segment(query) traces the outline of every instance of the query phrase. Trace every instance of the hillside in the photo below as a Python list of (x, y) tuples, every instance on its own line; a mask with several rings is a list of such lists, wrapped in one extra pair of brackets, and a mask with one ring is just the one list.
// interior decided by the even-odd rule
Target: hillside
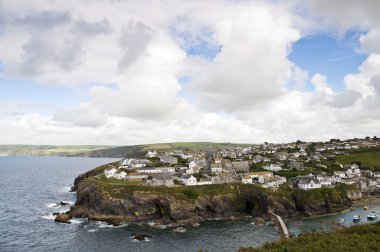
[(380, 170), (380, 148), (363, 148), (365, 149), (361, 149), (354, 151), (350, 152), (349, 155), (345, 155), (343, 156), (337, 157), (337, 161), (343, 164), (350, 164), (353, 162), (358, 162), (360, 163), (362, 167), (370, 168), (372, 167), (377, 169), (375, 170)]
[(102, 146), (80, 145), (65, 146), (43, 145), (0, 145), (0, 156), (85, 156), (89, 153), (95, 150), (106, 149), (110, 148), (112, 146)]
[(112, 158), (133, 157), (143, 157), (148, 150), (167, 151), (178, 149), (203, 150), (208, 150), (222, 148), (249, 146), (249, 144), (218, 143), (204, 142), (180, 142), (178, 143), (163, 143), (140, 145), (121, 146), (81, 145), (65, 146), (43, 145), (0, 145), (0, 156), (64, 156), (73, 157), (77, 156), (82, 157), (108, 157)]
[(313, 233), (303, 234), (293, 240), (292, 239), (288, 239), (266, 244), (260, 248), (241, 248), (238, 252), (260, 252), (283, 251), (312, 251), (316, 252), (343, 251), (380, 251), (380, 221), (373, 224), (369, 224), (353, 226), (334, 232), (320, 233)]

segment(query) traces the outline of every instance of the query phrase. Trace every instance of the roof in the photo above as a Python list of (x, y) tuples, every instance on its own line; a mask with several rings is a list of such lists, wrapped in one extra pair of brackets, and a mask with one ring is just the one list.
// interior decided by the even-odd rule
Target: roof
[(305, 184), (310, 184), (312, 180), (315, 184), (320, 184), (320, 181), (318, 179), (310, 178), (302, 178), (298, 183), (298, 184), (302, 184), (307, 185)]
[(192, 176), (191, 175), (187, 174), (181, 174), (179, 177), (179, 178), (184, 179), (188, 179)]
[(238, 171), (248, 171), (249, 169), (249, 165), (248, 161), (242, 161), (238, 162), (232, 162), (233, 167)]
[(268, 171), (262, 171), (258, 172), (252, 172), (247, 175), (273, 175), (273, 172), (268, 172), (270, 171), (266, 172)]

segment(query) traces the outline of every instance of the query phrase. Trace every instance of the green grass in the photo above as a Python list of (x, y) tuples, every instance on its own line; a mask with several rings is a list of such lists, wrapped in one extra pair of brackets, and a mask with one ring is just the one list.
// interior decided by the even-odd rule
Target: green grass
[(380, 151), (372, 151), (368, 152), (364, 152), (352, 153), (348, 155), (342, 156), (337, 157), (337, 161), (343, 164), (350, 164), (353, 162), (357, 161), (361, 162), (362, 167), (373, 167), (380, 168)]
[(99, 176), (89, 177), (85, 179), (88, 182), (96, 184), (100, 186), (114, 198), (118, 198), (122, 197), (127, 194), (135, 192), (144, 192), (160, 194), (169, 194), (174, 197), (180, 199), (184, 200), (195, 201), (199, 196), (210, 195), (210, 196), (223, 195), (227, 196), (230, 195), (238, 195), (241, 191), (253, 189), (263, 190), (256, 185), (244, 184), (237, 183), (223, 184), (204, 185), (198, 186), (176, 186), (172, 187), (160, 186), (149, 186), (139, 185), (139, 183), (134, 181), (129, 182), (125, 180), (109, 179), (106, 178), (102, 175), (97, 175)]
[(285, 239), (275, 242), (266, 244), (260, 248), (243, 248), (239, 249), (239, 252), (258, 252), (281, 251), (312, 251), (316, 252), (343, 251), (380, 251), (380, 221), (372, 224), (357, 225), (333, 232), (319, 233), (311, 233), (303, 234), (293, 240), (291, 239)]
[(228, 148), (250, 146), (253, 144), (244, 144), (228, 143), (224, 143), (202, 142), (177, 142), (175, 143), (166, 143), (152, 144), (146, 145), (142, 148), (145, 150), (166, 150), (181, 149), (202, 150), (206, 150), (219, 149)]

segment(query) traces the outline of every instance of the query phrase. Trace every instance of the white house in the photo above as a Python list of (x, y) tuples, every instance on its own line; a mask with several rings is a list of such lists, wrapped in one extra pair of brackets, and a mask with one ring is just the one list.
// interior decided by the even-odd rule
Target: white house
[(252, 184), (253, 182), (253, 180), (251, 176), (250, 175), (246, 175), (242, 177), (242, 183), (245, 184)]
[(213, 184), (213, 181), (210, 179), (202, 179), (198, 182), (196, 182), (196, 185), (208, 185)]
[(217, 174), (223, 171), (223, 168), (221, 163), (213, 163), (210, 165), (210, 169), (211, 173), (216, 174)]
[(164, 173), (175, 173), (175, 168), (173, 167), (160, 167), (160, 168), (163, 174)]
[(189, 186), (193, 185), (197, 185), (197, 180), (193, 175), (183, 174), (177, 178), (185, 184), (183, 185)]
[(305, 190), (313, 189), (317, 188), (321, 188), (321, 184), (319, 180), (309, 177), (307, 178), (302, 178), (298, 183), (298, 188)]
[(334, 175), (337, 176), (339, 176), (341, 178), (346, 178), (346, 173), (343, 171), (334, 171)]
[(186, 179), (183, 180), (184, 184), (187, 186), (197, 185), (197, 179), (193, 176), (192, 175)]
[(333, 175), (332, 177), (333, 179), (332, 183), (341, 183), (341, 179), (343, 178), (337, 175)]
[(276, 171), (274, 172), (282, 170), (282, 167), (278, 164), (269, 164), (271, 165), (267, 165), (263, 167), (265, 169), (271, 171)]
[(158, 153), (155, 151), (148, 151), (148, 152), (145, 156), (145, 157), (152, 158), (157, 157)]
[(242, 183), (246, 184), (251, 183), (255, 182), (253, 181), (255, 180), (252, 179), (257, 178), (257, 181), (262, 184), (271, 177), (273, 176), (273, 172), (253, 172), (249, 173), (246, 173), (242, 178)]
[(131, 180), (140, 180), (147, 179), (148, 177), (148, 175), (138, 174), (129, 174), (131, 175), (127, 175), (126, 178), (126, 179)]
[(222, 164), (222, 158), (215, 158), (214, 160), (215, 164)]
[(136, 169), (136, 172), (139, 173), (144, 173), (155, 174), (162, 173), (162, 169), (154, 167), (143, 167), (145, 168), (140, 168)]
[(361, 175), (360, 170), (358, 166), (359, 165), (353, 164), (352, 164), (350, 168), (345, 171), (347, 172), (345, 172), (347, 177), (350, 178), (357, 176), (360, 177)]
[(113, 168), (110, 170), (104, 170), (104, 174), (106, 177), (107, 178), (113, 178), (115, 173), (118, 171), (117, 169)]
[(127, 175), (127, 173), (123, 171), (117, 171), (119, 172), (115, 172), (113, 176), (114, 178), (119, 179), (125, 179)]

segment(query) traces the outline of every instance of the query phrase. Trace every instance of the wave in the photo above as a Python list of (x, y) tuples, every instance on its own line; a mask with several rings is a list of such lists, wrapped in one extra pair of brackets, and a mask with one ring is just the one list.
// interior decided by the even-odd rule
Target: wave
[(55, 216), (51, 213), (46, 215), (41, 216), (41, 218), (48, 220), (54, 220), (55, 218)]
[(71, 224), (80, 224), (86, 221), (85, 219), (81, 218), (74, 218), (70, 220)]

